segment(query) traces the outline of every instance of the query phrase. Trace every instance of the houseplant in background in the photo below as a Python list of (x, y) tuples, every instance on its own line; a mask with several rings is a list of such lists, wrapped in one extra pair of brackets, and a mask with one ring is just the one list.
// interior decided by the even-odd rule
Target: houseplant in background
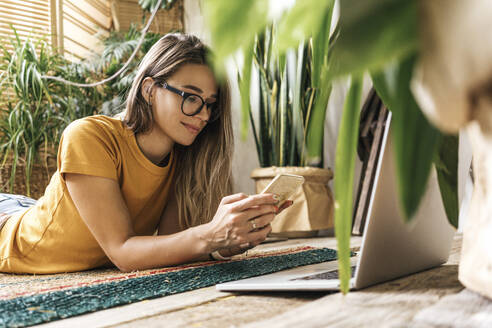
[[(137, 25), (132, 23), (127, 31), (111, 31), (108, 37), (102, 40), (104, 48), (101, 54), (77, 63), (72, 63), (72, 69), (77, 71), (78, 76), (86, 76), (90, 82), (100, 81), (109, 77), (121, 69), (135, 50), (137, 46), (142, 34)], [(135, 75), (135, 70), (141, 59), (152, 46), (156, 42), (163, 36), (159, 33), (147, 32), (144, 37), (143, 42), (134, 59), (122, 73), (116, 78), (102, 85), (97, 87), (102, 97), (100, 107), (97, 108), (100, 113), (107, 115), (115, 115), (123, 110), (125, 94), (130, 87)]]
[[(399, 183), (400, 207), (410, 221), (416, 211), (425, 188), (430, 171), (434, 165), (438, 173), (441, 194), (448, 219), (452, 225), (457, 226), (458, 211), (457, 180), (457, 164), (458, 144), (456, 135), (445, 135), (430, 124), (422, 113), (410, 89), (414, 68), (421, 54), (431, 48), (420, 47), (418, 1), (408, 0), (372, 0), (366, 1), (344, 0), (339, 2), (340, 12), (337, 28), (339, 32), (329, 50), (329, 56), (322, 71), (318, 72), (321, 90), (329, 90), (332, 80), (340, 76), (352, 75), (351, 84), (344, 107), (337, 146), (335, 169), (335, 230), (338, 242), (341, 284), (342, 290), (347, 292), (350, 275), (349, 260), (349, 241), (351, 229), (352, 185), (355, 148), (358, 134), (361, 82), (361, 76), (367, 72), (371, 73), (376, 91), (393, 113), (394, 141), (397, 179)], [(249, 79), (250, 43), (254, 36), (268, 24), (269, 18), (268, 12), (269, 4), (268, 0), (260, 0), (241, 2), (230, 2), (207, 0), (205, 10), (217, 55), (216, 61), (220, 67), (225, 58), (242, 48), (245, 61), (241, 94), (249, 95)], [(323, 17), (328, 7), (333, 5), (334, 1), (300, 0), (279, 19), (279, 37), (292, 46), (312, 35), (322, 35), (326, 43), (331, 37), (329, 26), (323, 25)], [(243, 112), (247, 113), (247, 99), (243, 98)]]
[[(326, 109), (330, 90), (321, 90), (316, 86), (320, 84), (315, 78), (318, 74), (312, 74), (313, 70), (319, 69), (328, 52), (310, 37), (306, 41), (299, 44), (298, 49), (289, 49), (280, 53), (278, 43), (277, 26), (273, 23), (255, 37), (253, 51), (253, 71), (258, 78), (256, 91), (259, 95), (258, 108), (251, 108), (249, 100), (245, 104), (249, 109), (249, 115), (261, 168), (255, 169), (250, 176), (256, 181), (256, 191), (260, 193), (278, 173), (286, 173), (302, 175), (306, 181), (293, 198), (294, 203), (290, 210), (280, 214), (272, 224), (272, 234), (294, 237), (316, 235), (318, 230), (333, 228), (333, 197), (328, 184), (333, 175), (331, 169), (323, 168), (323, 134)], [(332, 7), (325, 17), (328, 25), (331, 21)], [(240, 78), (239, 83), (243, 89), (245, 80)]]
[(69, 81), (80, 83), (88, 83), (104, 79), (120, 69), (135, 49), (141, 34), (133, 24), (127, 32), (113, 32), (103, 41), (104, 47), (102, 54), (79, 62), (71, 62), (56, 52), (42, 39), (28, 39), (22, 42), (18, 36), (10, 42), (14, 52), (9, 52), (4, 46), (0, 46), (3, 54), (0, 60), (0, 71), (4, 71), (0, 84), (2, 97), (6, 110), (0, 114), (0, 153), (2, 157), (1, 182), (2, 189), (12, 193), (24, 194), (36, 198), (42, 196), (51, 176), (56, 170), (56, 153), (61, 133), (70, 122), (86, 116), (100, 113), (108, 115), (113, 115), (121, 111), (124, 101), (124, 96), (134, 77), (133, 69), (144, 54), (162, 35), (154, 33), (147, 33), (138, 54), (127, 70), (116, 79), (103, 86), (92, 88), (75, 87), (53, 79), (42, 79), (43, 75), (57, 76)]
[(84, 91), (69, 87), (54, 81), (47, 81), (40, 78), (45, 73), (60, 75), (73, 79), (77, 78), (69, 71), (63, 69), (69, 62), (56, 52), (42, 39), (29, 39), (22, 41), (14, 30), (15, 38), (11, 40), (12, 52), (8, 51), (4, 45), (0, 45), (1, 56), (0, 61), (0, 69), (3, 73), (0, 83), (1, 94), (5, 109), (0, 114), (0, 146), (2, 170), (1, 175), (1, 188), (14, 193), (25, 194), (36, 198), (42, 195), (51, 175), (56, 169), (56, 148), (62, 131), (73, 119), (87, 115), (92, 112), (91, 104), (100, 97), (91, 90)]

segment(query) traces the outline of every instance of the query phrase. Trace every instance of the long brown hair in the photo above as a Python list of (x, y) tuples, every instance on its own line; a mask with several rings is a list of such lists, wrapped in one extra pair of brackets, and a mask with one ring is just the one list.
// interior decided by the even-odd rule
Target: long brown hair
[[(179, 215), (179, 222), (182, 229), (204, 223), (211, 220), (222, 198), (232, 192), (232, 180), (231, 167), (233, 148), (233, 135), (231, 119), (230, 96), (227, 81), (218, 81), (219, 86), (218, 95), (218, 109), (221, 113), (220, 119), (206, 125), (191, 146), (174, 145), (174, 160), (176, 164), (175, 183), (174, 189), (178, 205)], [(170, 77), (183, 65), (188, 63), (209, 65), (210, 53), (209, 49), (195, 36), (187, 34), (174, 33), (166, 35), (156, 42), (144, 57), (140, 64), (127, 98), (124, 116), (124, 122), (135, 134), (143, 133), (151, 129), (153, 122), (153, 116), (151, 106), (142, 95), (141, 90), (143, 81), (146, 77), (150, 77), (156, 81), (163, 81)]]

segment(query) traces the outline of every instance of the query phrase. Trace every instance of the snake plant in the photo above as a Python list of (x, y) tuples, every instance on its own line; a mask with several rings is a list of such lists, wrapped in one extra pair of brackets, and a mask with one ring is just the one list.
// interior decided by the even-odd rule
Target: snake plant
[[(319, 77), (326, 75), (328, 58), (330, 53), (329, 48), (333, 39), (324, 40), (317, 34), (310, 36), (298, 43), (296, 47), (289, 47), (285, 45), (279, 44), (279, 31), (276, 24), (271, 24), (255, 37), (252, 53), (253, 69), (258, 79), (257, 83), (259, 98), (259, 103), (257, 113), (253, 113), (254, 109), (250, 106), (249, 97), (243, 100), (243, 109), (247, 111), (252, 127), (258, 155), (261, 167), (276, 166), (308, 166), (323, 167), (323, 154), (324, 124), (327, 105), (332, 85)], [(245, 63), (239, 83), (242, 90), (247, 91), (244, 84), (250, 83), (249, 77), (251, 66)], [(323, 27), (330, 26), (333, 12), (333, 1), (331, 6), (327, 6), (322, 17)]]

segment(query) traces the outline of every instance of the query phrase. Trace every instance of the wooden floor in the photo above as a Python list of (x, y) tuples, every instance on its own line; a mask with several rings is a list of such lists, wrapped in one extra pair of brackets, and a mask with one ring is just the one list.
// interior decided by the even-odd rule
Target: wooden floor
[[(137, 303), (41, 325), (39, 327), (191, 327), (370, 327), (492, 327), (492, 302), (464, 288), (458, 281), (458, 267), (461, 244), (461, 236), (457, 234), (448, 263), (440, 267), (420, 273), (351, 293), (345, 296), (339, 293), (311, 293), (307, 292), (283, 293), (229, 293), (219, 292), (212, 287)], [(261, 245), (265, 249), (288, 248), (297, 245), (325, 246), (335, 248), (337, 242), (332, 238), (316, 238), (314, 239), (295, 239), (283, 242)], [(351, 247), (358, 247), (361, 242), (360, 238), (353, 238)]]

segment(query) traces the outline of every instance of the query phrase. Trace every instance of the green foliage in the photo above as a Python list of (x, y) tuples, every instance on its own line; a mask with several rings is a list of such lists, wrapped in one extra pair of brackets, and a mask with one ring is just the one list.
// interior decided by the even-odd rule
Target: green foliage
[(296, 153), (297, 149), (296, 144), (291, 142), (293, 111), (292, 102), (289, 98), (287, 91), (289, 87), (289, 76), (294, 73), (286, 63), (285, 56), (280, 55), (274, 50), (276, 37), (276, 32), (275, 27), (268, 27), (264, 33), (259, 35), (255, 43), (254, 52), (254, 67), (258, 73), (260, 99), (258, 117), (258, 128), (255, 128), (255, 123), (252, 115), (250, 116), (254, 131), (257, 148), (260, 164), (263, 167), (275, 165), (276, 166), (282, 166), (295, 165), (295, 161), (298, 161), (299, 154)]
[[(255, 39), (255, 35), (264, 29), (268, 22), (267, 17), (268, 0), (239, 1), (208, 0), (204, 2), (204, 13), (211, 31), (212, 43), (214, 47), (215, 59), (214, 61), (217, 71), (223, 73), (225, 65), (226, 58), (234, 53), (239, 49), (248, 49)], [(231, 25), (231, 17), (234, 21)]]
[[(324, 6), (328, 1), (299, 0), (291, 10), (277, 20), (280, 32), (280, 49), (285, 49), (313, 35), (314, 46), (322, 45), (321, 54), (327, 56), (320, 69), (312, 67), (309, 73), (314, 81), (310, 88), (320, 87), (321, 92), (328, 92), (331, 80), (339, 76), (352, 75), (360, 76), (367, 71), (371, 72), (377, 92), (393, 113), (393, 130), (401, 206), (409, 220), (416, 211), (424, 191), (433, 160), (436, 165), (442, 198), (450, 222), (455, 226), (457, 219), (457, 141), (444, 137), (426, 121), (409, 89), (409, 82), (412, 77), (414, 64), (421, 52), (429, 50), (419, 48), (418, 14), (418, 2), (414, 0), (340, 0), (340, 17), (335, 31), (330, 38), (326, 28), (327, 20), (321, 19)], [(264, 0), (234, 1), (208, 0), (207, 5), (207, 19), (210, 23), (214, 47), (219, 54), (217, 65), (224, 66), (225, 58), (239, 49), (246, 49), (252, 37), (266, 25), (265, 21), (267, 6)], [(347, 184), (341, 195), (337, 195), (342, 187), (335, 187), (336, 206), (341, 206), (351, 199), (352, 187), (344, 170), (339, 167), (351, 164), (350, 152), (355, 151), (352, 135), (345, 131), (350, 126), (356, 129), (359, 123), (351, 105), (356, 102), (347, 98), (337, 149), (335, 180)], [(345, 248), (351, 230), (346, 228), (351, 222), (351, 216), (347, 214), (348, 209), (337, 209), (336, 229), (337, 237)], [(348, 254), (344, 248), (340, 254), (342, 286), (346, 287), (348, 282)], [(294, 95), (293, 104), (293, 127), (303, 123), (297, 109), (303, 102)], [(342, 144), (346, 145), (348, 154), (340, 154)], [(283, 65), (279, 65), (277, 76), (282, 76)], [(247, 98), (243, 98), (243, 111), (246, 106)], [(314, 54), (314, 66), (319, 61)], [(294, 134), (299, 141), (299, 129)], [(298, 81), (302, 81), (301, 74), (297, 74)], [(249, 90), (246, 85), (240, 91)], [(314, 47), (311, 53), (318, 53)], [(349, 92), (349, 98), (356, 98)], [(241, 83), (250, 82), (243, 79)], [(297, 58), (302, 58), (298, 52)]]
[[(328, 1), (313, 15), (320, 24), (314, 31), (311, 24), (289, 25), (281, 22), (277, 30), (277, 23), (266, 27), (264, 31), (256, 36), (253, 52), (254, 70), (258, 73), (259, 79), (258, 83), (260, 96), (259, 111), (256, 124), (249, 101), (251, 69), (250, 65), (251, 47), (246, 48), (242, 73), (239, 81), (243, 114), (243, 137), (246, 133), (247, 127), (244, 123), (244, 118), (250, 118), (256, 143), (260, 166), (312, 166), (323, 167), (323, 144), (325, 115), (331, 89), (331, 81), (326, 78), (328, 70), (328, 60), (332, 41), (329, 37), (334, 1)], [(309, 31), (302, 38), (298, 35), (296, 39), (279, 44), (283, 39), (280, 35), (290, 35), (296, 31)], [(300, 2), (288, 12), (289, 21), (295, 22), (293, 16), (304, 8), (305, 3)], [(290, 44), (296, 47), (289, 48)]]
[(337, 239), (339, 266), (339, 274), (341, 282), (341, 291), (346, 294), (349, 289), (349, 282), (351, 274), (350, 269), (350, 237), (352, 217), (353, 191), (354, 172), (355, 168), (356, 147), (358, 142), (362, 83), (362, 78), (353, 76), (351, 82), (350, 88), (345, 101), (336, 149), (335, 164), (334, 188), (335, 192), (335, 231)]
[[(144, 11), (152, 12), (158, 4), (158, 0), (139, 0), (138, 2)], [(161, 7), (159, 8), (164, 9), (171, 9), (174, 4), (177, 0), (162, 0)]]
[[(301, 1), (297, 1), (293, 8), (286, 12), (284, 17), (279, 21), (278, 34), (279, 34), (278, 43), (279, 52), (284, 52), (290, 48), (295, 47), (306, 39), (306, 36), (312, 36), (319, 37), (321, 48), (325, 48), (328, 43), (334, 0), (318, 1), (320, 0), (305, 0)], [(315, 42), (315, 48), (319, 44)], [(303, 16), (303, 20), (298, 18)], [(322, 51), (322, 54), (327, 53)]]
[[(322, 148), (325, 112), (329, 94), (329, 89), (314, 88), (312, 83), (313, 55), (313, 41), (309, 40), (300, 44), (297, 53), (292, 49), (285, 53), (279, 53), (276, 48), (277, 36), (277, 31), (275, 25), (266, 28), (265, 32), (258, 35), (254, 47), (253, 66), (257, 73), (259, 90), (259, 108), (256, 123), (250, 109), (248, 93), (245, 105), (249, 113), (255, 139), (260, 166), (264, 167), (273, 166), (303, 166), (309, 164), (313, 166), (322, 166)], [(324, 105), (318, 107), (318, 113), (314, 110), (321, 99)], [(319, 152), (310, 157), (314, 145)], [(240, 81), (243, 93), (244, 84)]]
[[(100, 55), (86, 60), (79, 63), (74, 63), (65, 69), (77, 72), (77, 76), (85, 76), (90, 81), (97, 81), (102, 80), (111, 76), (123, 66), (134, 51), (141, 36), (141, 31), (138, 30), (136, 24), (131, 24), (129, 30), (125, 32), (111, 32), (109, 36), (103, 40), (104, 49)], [(143, 43), (135, 58), (121, 75), (96, 89), (99, 93), (101, 98), (100, 113), (107, 115), (114, 115), (120, 112), (124, 109), (124, 99), (135, 77), (137, 66), (145, 54), (162, 36), (161, 34), (149, 32), (145, 35)]]
[(68, 123), (72, 120), (86, 115), (91, 107), (89, 103), (90, 99), (98, 99), (98, 95), (92, 91), (68, 87), (56, 81), (42, 79), (41, 76), (49, 74), (67, 77), (74, 77), (70, 71), (61, 68), (69, 63), (60, 55), (52, 51), (43, 39), (21, 41), (16, 31), (14, 30), (15, 39), (9, 40), (15, 51), (10, 52), (1, 44), (0, 48), (3, 54), (0, 58), (0, 71), (3, 71), (1, 86), (2, 101), (5, 105), (6, 109), (0, 113), (0, 151), (2, 155), (2, 166), (9, 158), (13, 159), (9, 187), (11, 193), (17, 166), (20, 160), (25, 162), (27, 191), (30, 195), (30, 180), (33, 164), (42, 160), (38, 152), (43, 149), (45, 158), (48, 152), (56, 148), (61, 133)]
[(397, 176), (401, 206), (408, 220), (412, 218), (418, 207), (420, 200), (424, 193), (434, 156), (437, 150), (440, 133), (429, 123), (420, 110), (410, 90), (410, 82), (416, 58), (415, 54), (395, 65), (390, 65), (382, 72), (373, 74), (373, 83), (376, 90), (384, 102), (393, 113), (392, 124)]
[(439, 141), (438, 152), (435, 153), (434, 161), (440, 186), (441, 196), (449, 222), (456, 228), (458, 228), (459, 210), (458, 203), (458, 165), (459, 143), (459, 136), (451, 135), (441, 135)]
[(330, 71), (331, 77), (355, 73), (361, 74), (368, 70), (377, 71), (385, 67), (388, 62), (407, 57), (418, 49), (418, 31), (417, 0), (367, 0), (363, 1), (353, 0), (342, 0), (340, 4), (340, 18), (339, 22), (340, 34), (334, 46)]
[(106, 84), (96, 88), (80, 88), (49, 79), (41, 79), (43, 75), (58, 76), (70, 81), (82, 83), (89, 83), (107, 78), (120, 69), (134, 50), (141, 35), (133, 24), (126, 33), (112, 33), (104, 42), (105, 48), (101, 55), (78, 63), (72, 63), (51, 49), (43, 39), (28, 39), (22, 42), (14, 30), (16, 38), (10, 41), (14, 51), (10, 52), (1, 44), (0, 71), (2, 73), (0, 82), (1, 102), (6, 104), (4, 111), (0, 112), (0, 151), (3, 166), (7, 160), (12, 159), (12, 166), (8, 191), (12, 190), (18, 162), (25, 162), (27, 193), (30, 194), (30, 178), (34, 163), (42, 163), (46, 157), (56, 151), (61, 134), (67, 125), (74, 120), (90, 115), (101, 113), (108, 115), (113, 115), (123, 110), (124, 96), (131, 85), (135, 75), (135, 69), (142, 57), (162, 35), (148, 32), (136, 59), (122, 75)]
[[(240, 91), (241, 103), (241, 135), (244, 140), (247, 137), (248, 127), (248, 120), (253, 121), (251, 114), (250, 103), (250, 92), (251, 76), (254, 47), (252, 43), (243, 53), (244, 57), (243, 63), (242, 74), (238, 72), (238, 83)], [(257, 149), (259, 151), (258, 145), (258, 141), (256, 137), (256, 131), (254, 123), (252, 123), (253, 133), (254, 133)]]

